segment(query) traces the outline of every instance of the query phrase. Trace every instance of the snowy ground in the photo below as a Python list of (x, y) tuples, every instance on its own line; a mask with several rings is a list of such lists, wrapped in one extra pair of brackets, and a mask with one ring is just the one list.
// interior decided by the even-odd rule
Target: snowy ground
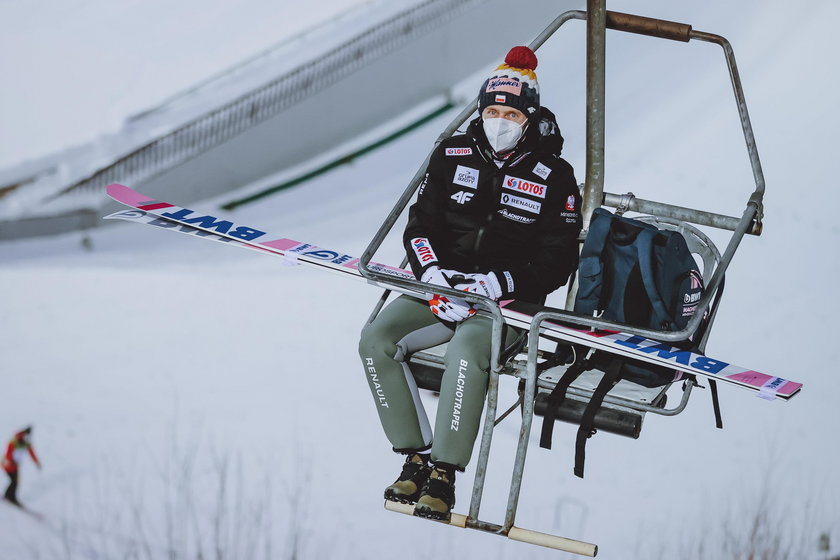
[[(218, 547), (229, 558), (429, 558), (561, 558), (566, 555), (387, 513), (381, 509), (381, 490), (399, 471), (378, 424), (355, 352), (357, 334), (379, 294), (376, 290), (255, 254), (126, 224), (92, 232), (92, 250), (84, 249), (77, 234), (0, 245), (0, 354), (4, 381), (0, 435), (34, 422), (34, 440), (45, 470), (23, 466), (21, 499), (45, 517), (42, 523), (7, 507), (0, 509), (0, 558), (161, 558), (173, 553), (212, 556)], [(558, 424), (553, 452), (531, 448), (517, 525), (597, 543), (606, 559), (741, 557), (726, 538), (743, 538), (761, 507), (769, 512), (762, 544), (797, 545), (795, 558), (818, 558), (817, 537), (829, 532), (840, 554), (840, 488), (835, 477), (840, 464), (835, 432), (840, 416), (833, 399), (832, 320), (839, 310), (825, 279), (837, 275), (840, 231), (832, 214), (840, 198), (828, 179), (837, 122), (832, 27), (840, 9), (826, 0), (794, 15), (781, 1), (730, 3), (616, 2), (609, 8), (681, 21), (730, 38), (736, 51), (767, 180), (766, 232), (745, 240), (734, 262), (709, 352), (737, 363), (805, 382), (804, 392), (789, 403), (762, 401), (735, 389), (721, 389), (725, 431), (715, 430), (707, 391), (699, 391), (685, 413), (675, 418), (648, 417), (639, 441), (599, 434), (588, 445), (586, 479), (571, 476), (574, 428)], [(618, 36), (609, 43), (607, 190), (739, 215), (751, 187), (751, 178), (718, 47)], [(446, 122), (444, 117), (390, 146), (308, 184), (234, 213), (236, 219), (322, 245), (359, 254)], [(582, 23), (541, 51), (539, 74), (544, 102), (555, 110), (567, 136), (566, 156), (584, 178)], [(500, 428), (481, 517), (499, 522), (503, 510), (516, 422), (508, 419)], [(61, 14), (47, 9), (25, 15), (44, 32), (43, 76), (60, 76), (59, 46), (49, 40)], [(56, 138), (71, 138), (70, 109), (51, 97), (31, 103), (53, 113)], [(90, 1), (72, 25), (101, 15), (103, 29), (110, 29), (117, 10)], [(242, 30), (227, 65), (264, 44), (248, 44)], [(458, 512), (467, 508), (472, 473), (459, 479)], [(205, 22), (228, 18), (232, 13), (210, 2)], [(0, 3), (3, 12), (25, 12), (22, 6)], [(399, 260), (394, 243), (381, 259)], [(155, 75), (158, 96), (169, 77)], [(5, 71), (10, 50), (1, 49)]]

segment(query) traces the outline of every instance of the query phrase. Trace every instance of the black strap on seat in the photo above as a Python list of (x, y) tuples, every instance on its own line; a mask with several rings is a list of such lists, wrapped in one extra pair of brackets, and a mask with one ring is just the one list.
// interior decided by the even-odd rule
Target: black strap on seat
[[(709, 327), (711, 316), (715, 314), (721, 298), (725, 284), (725, 277), (720, 280), (717, 292), (706, 316), (701, 322), (697, 330), (695, 331), (694, 340), (698, 340), (702, 339)], [(715, 418), (716, 428), (723, 429), (722, 417), (716, 380), (709, 378), (709, 384), (713, 407)], [(694, 347), (692, 350), (697, 351)]]
[(547, 406), (544, 414), (540, 440), (540, 447), (547, 449), (551, 449), (553, 429), (558, 411), (565, 398), (567, 389), (574, 380), (578, 378), (582, 372), (591, 369), (588, 360), (579, 357), (573, 364), (569, 366), (550, 394), (547, 399)]
[(715, 416), (716, 426), (719, 430), (723, 428), (722, 418), (719, 400), (716, 380), (712, 379), (709, 379), (709, 384), (711, 393), (714, 412)]
[(528, 339), (528, 330), (516, 328), (511, 326), (517, 335), (513, 342), (507, 347), (504, 346), (504, 334), (502, 338), (502, 347), (499, 360), (500, 364), (505, 364), (523, 349)]
[(580, 478), (584, 478), (585, 449), (586, 441), (596, 432), (593, 428), (595, 414), (600, 408), (605, 396), (619, 380), (624, 361), (619, 358), (613, 358), (609, 363), (601, 380), (595, 390), (582, 416), (576, 439), (576, 445), (574, 474)]

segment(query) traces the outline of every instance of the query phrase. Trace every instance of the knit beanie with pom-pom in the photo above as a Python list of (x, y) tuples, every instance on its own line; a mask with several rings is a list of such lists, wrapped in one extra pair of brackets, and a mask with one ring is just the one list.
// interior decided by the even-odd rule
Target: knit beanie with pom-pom
[(483, 84), (478, 95), (478, 108), (480, 113), (489, 105), (500, 105), (512, 107), (521, 111), (530, 119), (535, 119), (539, 112), (540, 105), (538, 80), (534, 72), (538, 62), (535, 53), (529, 48), (525, 46), (516, 46), (511, 49), (507, 55), (503, 64), (497, 67)]

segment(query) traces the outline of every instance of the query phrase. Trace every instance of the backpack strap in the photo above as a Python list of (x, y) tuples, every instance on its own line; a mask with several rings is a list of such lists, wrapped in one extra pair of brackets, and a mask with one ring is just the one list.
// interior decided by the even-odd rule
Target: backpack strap
[(709, 384), (711, 392), (714, 413), (715, 415), (716, 426), (719, 430), (723, 428), (722, 418), (719, 400), (716, 380), (712, 379), (709, 379)]
[(594, 212), (586, 238), (581, 250), (578, 268), (578, 291), (574, 306), (575, 312), (591, 316), (599, 307), (601, 290), (603, 283), (603, 268), (601, 260), (605, 245), (610, 232), (612, 221), (614, 217), (610, 212), (598, 207)]
[(594, 418), (602, 403), (605, 396), (615, 385), (619, 381), (624, 360), (617, 358), (611, 359), (601, 380), (595, 390), (582, 416), (576, 439), (576, 445), (574, 474), (580, 478), (584, 478), (585, 449), (586, 441), (596, 432), (593, 428)]
[(651, 303), (654, 315), (653, 320), (653, 324), (660, 325), (664, 323), (670, 323), (669, 314), (658, 290), (655, 284), (655, 280), (652, 275), (653, 269), (653, 246), (655, 237), (658, 232), (651, 229), (643, 229), (639, 232), (636, 245), (638, 253), (641, 277), (648, 297)]
[(543, 421), (540, 440), (540, 448), (551, 449), (552, 441), (553, 429), (559, 408), (565, 398), (567, 390), (571, 383), (580, 376), (580, 374), (590, 368), (589, 362), (584, 358), (578, 358), (573, 364), (569, 366), (547, 398), (546, 410), (543, 416)]

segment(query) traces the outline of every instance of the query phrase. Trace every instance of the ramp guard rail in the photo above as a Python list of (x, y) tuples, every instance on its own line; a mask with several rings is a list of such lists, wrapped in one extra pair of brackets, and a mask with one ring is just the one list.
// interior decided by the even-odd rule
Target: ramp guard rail
[(399, 14), (336, 48), (318, 59), (307, 63), (259, 88), (140, 147), (107, 166), (63, 189), (51, 198), (55, 198), (75, 193), (88, 193), (101, 190), (102, 185), (118, 182), (127, 183), (138, 181), (175, 166), (218, 145), (261, 122), (266, 120), (322, 88), (334, 83), (387, 52), (435, 27), (443, 20), (481, 4), (482, 0), (428, 0)]

